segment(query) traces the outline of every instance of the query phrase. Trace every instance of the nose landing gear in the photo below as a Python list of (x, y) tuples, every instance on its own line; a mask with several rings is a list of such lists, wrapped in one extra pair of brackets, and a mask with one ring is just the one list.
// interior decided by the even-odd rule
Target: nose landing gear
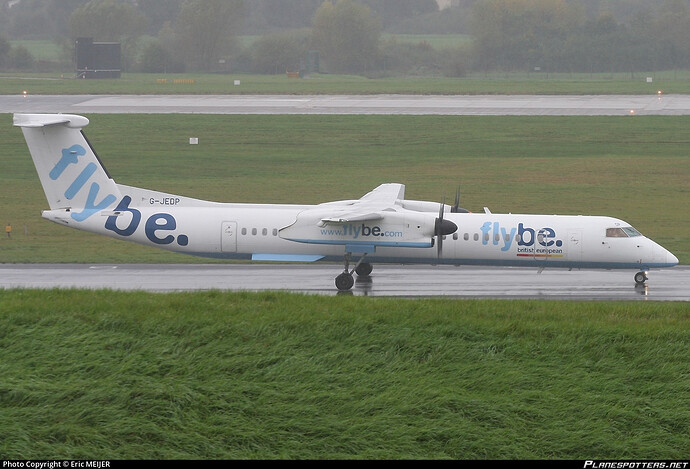
[(641, 271), (637, 273), (636, 273), (634, 277), (635, 282), (637, 286), (644, 285), (645, 283), (648, 279), (647, 275), (645, 271)]

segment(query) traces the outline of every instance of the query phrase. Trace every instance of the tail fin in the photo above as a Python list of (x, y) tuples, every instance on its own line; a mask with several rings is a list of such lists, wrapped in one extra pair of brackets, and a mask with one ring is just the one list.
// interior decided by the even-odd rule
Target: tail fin
[(21, 127), (51, 210), (64, 209), (68, 210), (75, 221), (83, 221), (95, 213), (111, 206), (121, 198), (120, 190), (103, 166), (81, 131), (89, 122), (87, 118), (81, 116), (64, 114), (14, 114), (14, 125)]

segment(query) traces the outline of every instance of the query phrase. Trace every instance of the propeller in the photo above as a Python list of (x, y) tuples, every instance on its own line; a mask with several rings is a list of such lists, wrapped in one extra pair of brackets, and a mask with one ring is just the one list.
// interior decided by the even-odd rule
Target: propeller
[(439, 216), (435, 220), (434, 235), (436, 236), (437, 250), (437, 255), (440, 259), (442, 256), (442, 252), (443, 236), (449, 235), (455, 232), (458, 228), (456, 224), (448, 220), (444, 220), (444, 215), (445, 201), (440, 205), (439, 212)]
[(454, 205), (451, 208), (451, 213), (471, 213), (466, 209), (462, 208), (459, 206), (460, 200), (460, 185), (456, 190), (455, 201)]

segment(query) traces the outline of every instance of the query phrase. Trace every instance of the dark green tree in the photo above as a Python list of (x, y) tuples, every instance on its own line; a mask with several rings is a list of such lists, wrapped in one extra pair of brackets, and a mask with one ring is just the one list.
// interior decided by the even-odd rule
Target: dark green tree
[(373, 68), (379, 54), (379, 43), (381, 32), (381, 21), (373, 15), (369, 7), (349, 0), (339, 0), (334, 4), (329, 1), (324, 2), (315, 13), (313, 23), (312, 39), (314, 48), (319, 50), (322, 57), (332, 71), (337, 72), (359, 73)]
[(233, 40), (238, 33), (242, 18), (243, 4), (242, 0), (184, 0), (175, 27), (175, 39), (177, 46), (189, 68), (202, 71), (209, 71), (213, 69), (218, 60), (228, 55), (232, 49)]
[(79, 37), (92, 37), (98, 41), (109, 41), (122, 42), (136, 38), (144, 32), (146, 27), (146, 18), (129, 3), (124, 3), (113, 0), (92, 0), (73, 11), (70, 20), (70, 35), (72, 39)]
[(582, 23), (583, 16), (576, 8), (562, 0), (478, 0), (474, 5), (470, 26), (472, 33), (475, 37), (475, 61), (484, 70), (496, 69), (503, 70), (532, 69), (536, 67), (551, 69), (557, 68), (557, 63), (563, 59), (561, 52), (566, 44), (568, 38)]
[(3, 70), (8, 65), (8, 61), (9, 53), (11, 49), (11, 46), (8, 40), (4, 36), (0, 35), (0, 70)]
[(267, 34), (263, 36), (254, 43), (251, 48), (252, 66), (252, 71), (257, 73), (278, 74), (288, 71), (298, 71), (308, 52), (309, 40), (309, 30), (302, 29), (279, 33)]

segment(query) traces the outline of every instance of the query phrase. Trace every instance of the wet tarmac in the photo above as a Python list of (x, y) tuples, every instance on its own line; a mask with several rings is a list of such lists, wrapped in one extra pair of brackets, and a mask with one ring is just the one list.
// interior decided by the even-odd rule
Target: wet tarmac
[[(539, 273), (537, 269), (430, 266), (377, 265), (369, 278), (357, 278), (355, 286), (348, 294), (359, 296), (477, 298), (568, 300), (609, 300), (690, 301), (690, 266), (678, 266), (668, 269), (651, 270), (646, 286), (635, 286), (632, 271), (579, 270), (547, 269)], [(247, 291), (277, 290), (322, 295), (339, 295), (332, 281), (343, 267), (333, 264), (299, 265), (235, 264), (153, 265), (125, 264), (121, 265), (55, 264), (0, 264), (0, 289), (23, 288), (69, 288), (135, 290), (162, 292), (214, 290)]]
[(234, 114), (331, 114), (434, 115), (628, 115), (690, 115), (690, 95), (659, 95), (655, 90), (648, 95), (592, 95), (584, 96), (530, 95), (496, 96), (444, 95), (30, 95), (0, 95), (0, 113), (175, 113)]

